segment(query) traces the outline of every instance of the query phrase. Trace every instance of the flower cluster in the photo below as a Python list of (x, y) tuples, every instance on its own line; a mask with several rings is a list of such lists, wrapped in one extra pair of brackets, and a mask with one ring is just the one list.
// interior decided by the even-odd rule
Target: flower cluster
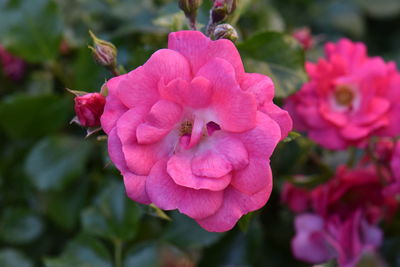
[(310, 138), (325, 148), (338, 150), (345, 149), (350, 146), (365, 147), (370, 136), (387, 136), (394, 137), (400, 134), (400, 107), (399, 103), (400, 76), (393, 62), (386, 63), (379, 57), (368, 57), (365, 45), (361, 43), (354, 43), (346, 39), (342, 39), (337, 44), (327, 43), (325, 47), (326, 59), (320, 59), (316, 64), (307, 62), (306, 69), (310, 79), (301, 89), (287, 100), (286, 107), (293, 119), (295, 129), (306, 132)]
[(364, 253), (375, 253), (382, 241), (382, 232), (377, 225), (382, 219), (390, 219), (397, 207), (396, 199), (391, 195), (384, 194), (386, 187), (382, 181), (389, 182), (390, 176), (385, 174), (383, 178), (379, 176), (374, 165), (368, 164), (349, 169), (345, 166), (340, 166), (335, 175), (328, 183), (320, 185), (312, 190), (297, 187), (289, 183), (285, 184), (285, 190), (282, 196), (284, 201), (294, 212), (298, 213), (295, 220), (295, 226), (296, 234), (292, 241), (293, 254), (299, 259), (312, 263), (322, 263), (334, 258), (338, 259), (339, 266), (355, 266)]
[(144, 65), (126, 74), (113, 78), (107, 82), (108, 94), (101, 122), (103, 130), (108, 134), (108, 150), (111, 159), (123, 175), (127, 193), (130, 198), (138, 202), (148, 204), (153, 203), (161, 209), (168, 210), (176, 209), (194, 219), (204, 228), (210, 231), (225, 231), (231, 229), (242, 215), (260, 208), (267, 202), (272, 189), (272, 178), (269, 162), (269, 158), (278, 142), (287, 135), (291, 128), (291, 120), (288, 114), (273, 103), (274, 86), (270, 78), (259, 74), (245, 73), (240, 56), (233, 43), (224, 39), (212, 41), (201, 33), (196, 31), (183, 31), (169, 34), (168, 49), (157, 50)]

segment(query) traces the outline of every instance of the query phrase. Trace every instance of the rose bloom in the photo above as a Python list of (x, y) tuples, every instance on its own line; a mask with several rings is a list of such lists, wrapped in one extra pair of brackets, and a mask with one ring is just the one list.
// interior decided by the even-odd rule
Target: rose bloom
[(346, 39), (341, 39), (337, 44), (327, 43), (325, 47), (326, 59), (320, 59), (317, 64), (306, 62), (306, 69), (310, 79), (299, 91), (290, 97), (286, 103), (286, 107), (294, 120), (294, 126), (296, 130), (307, 132), (310, 138), (325, 148), (340, 150), (350, 146), (365, 147), (368, 139), (371, 135), (385, 135), (394, 136), (400, 133), (400, 120), (398, 115), (400, 110), (399, 100), (400, 96), (400, 77), (394, 63), (385, 63), (381, 57), (368, 57), (365, 45), (361, 43), (354, 43)]
[(245, 73), (240, 56), (233, 43), (227, 40), (212, 41), (201, 33), (196, 31), (182, 31), (169, 34), (168, 48), (156, 51), (145, 64), (127, 74), (112, 79), (106, 83), (109, 91), (101, 121), (103, 129), (108, 135), (108, 149), (110, 158), (123, 175), (127, 194), (131, 199), (144, 204), (153, 203), (161, 209), (170, 210), (176, 209), (194, 219), (204, 228), (209, 231), (226, 231), (232, 228), (242, 215), (260, 208), (267, 202), (272, 188), (272, 180), (269, 158), (278, 142), (286, 136), (291, 127), (291, 120), (287, 113), (272, 103), (274, 88), (271, 78), (258, 74)]
[[(315, 264), (325, 262), (333, 258), (337, 258), (340, 266), (355, 266), (364, 253), (375, 253), (382, 240), (382, 232), (377, 225), (382, 219), (390, 219), (396, 211), (397, 203), (394, 197), (385, 195), (386, 184), (382, 184), (382, 178), (377, 174), (376, 167), (372, 165), (364, 165), (352, 170), (344, 166), (338, 167), (335, 177), (327, 183), (319, 186), (310, 192), (313, 213), (304, 213), (297, 216), (295, 222), (296, 235), (292, 241), (292, 249), (296, 258)], [(390, 175), (384, 174), (383, 179), (390, 179)]]
[(103, 113), (105, 102), (105, 97), (99, 93), (90, 93), (80, 96), (76, 96), (74, 100), (75, 104), (74, 108), (76, 113), (79, 124), (85, 127), (96, 127), (100, 126), (100, 118)]

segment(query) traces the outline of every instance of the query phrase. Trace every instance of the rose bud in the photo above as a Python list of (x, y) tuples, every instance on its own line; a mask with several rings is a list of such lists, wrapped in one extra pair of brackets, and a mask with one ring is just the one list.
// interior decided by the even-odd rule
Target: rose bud
[(228, 15), (232, 14), (235, 11), (236, 7), (236, 0), (214, 0), (213, 8), (212, 9), (211, 14), (212, 22), (214, 23), (218, 23), (226, 19)]
[(100, 118), (103, 113), (105, 103), (106, 103), (105, 97), (99, 93), (86, 93), (88, 94), (80, 95), (76, 96), (74, 100), (75, 102), (75, 106), (74, 108), (77, 116), (77, 120), (79, 124), (85, 127), (95, 127), (100, 126)]
[(234, 27), (229, 24), (221, 24), (217, 26), (214, 31), (214, 38), (215, 40), (222, 39), (227, 39), (235, 43), (238, 38), (238, 35), (236, 29), (235, 31)]
[(108, 68), (113, 69), (116, 67), (116, 63), (117, 51), (116, 47), (111, 43), (107, 41), (97, 38), (90, 30), (89, 33), (94, 43), (94, 47), (90, 46), (89, 47), (92, 51), (95, 59), (99, 64)]

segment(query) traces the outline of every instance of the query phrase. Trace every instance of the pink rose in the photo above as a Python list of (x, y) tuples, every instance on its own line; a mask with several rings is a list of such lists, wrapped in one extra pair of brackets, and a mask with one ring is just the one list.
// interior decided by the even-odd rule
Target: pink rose
[(375, 253), (377, 248), (382, 244), (382, 231), (376, 226), (369, 223), (362, 215), (361, 211), (355, 211), (343, 220), (335, 216), (325, 219), (315, 214), (302, 214), (297, 216), (295, 222), (296, 234), (292, 241), (292, 248), (294, 256), (299, 259), (313, 264), (324, 263), (333, 258), (337, 258), (340, 267), (351, 267), (356, 266), (364, 253)]
[(283, 186), (281, 195), (282, 197), (282, 202), (288, 205), (291, 210), (296, 213), (299, 213), (304, 212), (310, 207), (311, 203), (311, 196), (309, 190), (308, 190), (304, 188), (297, 187), (291, 183), (287, 182), (285, 182)]
[(390, 181), (389, 173), (383, 173), (385, 177), (380, 177), (377, 172), (376, 166), (370, 164), (366, 166), (359, 166), (354, 169), (349, 169), (345, 166), (338, 167), (334, 178), (327, 183), (319, 186), (312, 191), (312, 200), (314, 210), (323, 217), (328, 217), (335, 214), (342, 218), (346, 218), (352, 214), (357, 210), (362, 210), (369, 222), (376, 223), (382, 219), (391, 217), (396, 209), (396, 202), (394, 198), (385, 196), (384, 192), (386, 185), (382, 182), (382, 178)]
[(312, 48), (314, 44), (314, 40), (309, 27), (304, 27), (295, 29), (291, 36), (296, 39), (302, 46), (304, 50), (308, 50)]
[(291, 127), (291, 120), (287, 113), (272, 103), (274, 87), (270, 78), (262, 75), (245, 73), (240, 56), (233, 43), (227, 40), (212, 41), (201, 33), (196, 31), (183, 31), (169, 34), (168, 49), (162, 49), (154, 53), (144, 65), (124, 75), (111, 79), (107, 84), (109, 91), (101, 121), (104, 131), (109, 135), (108, 146), (110, 158), (123, 175), (127, 193), (130, 198), (138, 202), (147, 204), (152, 203), (164, 210), (176, 209), (194, 219), (204, 228), (209, 231), (226, 231), (232, 228), (242, 215), (260, 208), (267, 202), (272, 188), (272, 178), (269, 163), (269, 158), (278, 142), (286, 136)]
[(100, 118), (103, 113), (105, 103), (106, 103), (105, 97), (99, 93), (89, 93), (84, 95), (75, 97), (75, 111), (79, 122), (82, 126), (87, 127), (95, 127), (100, 126)]
[(400, 83), (399, 76), (394, 63), (385, 63), (381, 57), (367, 57), (366, 48), (362, 43), (354, 43), (346, 39), (342, 39), (337, 44), (329, 43), (325, 45), (326, 59), (320, 59), (316, 64), (307, 62), (306, 69), (311, 81), (304, 84), (302, 88), (288, 99), (286, 106), (293, 118), (295, 129), (307, 132), (310, 138), (324, 147), (331, 149), (344, 149), (350, 146), (364, 147), (369, 137), (373, 135), (393, 135), (396, 129), (400, 131), (400, 123), (391, 122), (397, 119), (396, 110), (400, 112), (399, 97)]

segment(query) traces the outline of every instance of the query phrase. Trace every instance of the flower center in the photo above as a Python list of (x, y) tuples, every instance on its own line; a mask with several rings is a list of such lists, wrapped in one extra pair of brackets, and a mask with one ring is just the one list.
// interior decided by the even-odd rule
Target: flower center
[(340, 85), (338, 86), (337, 86), (335, 91), (334, 93), (334, 97), (338, 105), (350, 107), (355, 97), (354, 93), (350, 87), (346, 85)]
[(185, 121), (181, 124), (180, 131), (180, 136), (187, 135), (191, 135), (193, 127), (193, 121)]

